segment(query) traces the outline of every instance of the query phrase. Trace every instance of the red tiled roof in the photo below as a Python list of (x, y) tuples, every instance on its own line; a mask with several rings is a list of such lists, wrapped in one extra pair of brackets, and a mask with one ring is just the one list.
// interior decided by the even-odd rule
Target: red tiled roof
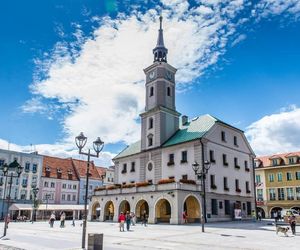
[(96, 168), (100, 177), (105, 175), (106, 171), (106, 168), (102, 167), (97, 167), (96, 165)]
[(280, 158), (285, 160), (287, 158), (292, 156), (296, 156), (300, 157), (300, 151), (296, 151), (298, 152), (292, 152), (277, 154), (265, 156), (263, 156), (255, 158), (256, 160), (260, 160), (262, 162), (262, 166), (260, 167), (266, 167), (270, 166), (270, 161), (271, 159), (275, 159)]
[[(61, 178), (59, 179), (78, 180), (78, 178), (73, 166), (71, 158), (65, 159), (60, 158), (56, 157), (48, 156), (43, 156), (43, 169), (42, 176), (46, 178), (46, 169), (49, 169), (50, 174), (49, 177), (52, 178), (58, 178), (58, 173), (60, 170), (61, 174)], [(70, 176), (69, 173), (73, 173)]]
[[(74, 167), (79, 177), (81, 177), (81, 178), (86, 176), (87, 162), (82, 160), (72, 159)], [(90, 178), (94, 179), (98, 179), (100, 180), (102, 179), (97, 170), (97, 168), (92, 160), (90, 163), (89, 170), (90, 174)]]

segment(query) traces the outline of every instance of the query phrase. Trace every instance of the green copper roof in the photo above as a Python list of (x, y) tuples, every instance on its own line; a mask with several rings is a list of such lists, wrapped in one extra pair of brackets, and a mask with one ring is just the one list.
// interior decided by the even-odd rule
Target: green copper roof
[[(181, 126), (177, 132), (161, 146), (166, 147), (186, 142), (202, 138), (212, 127), (216, 122), (220, 122), (231, 127), (233, 126), (227, 124), (220, 120), (210, 115), (207, 114), (202, 116), (194, 118), (185, 125)], [(114, 159), (116, 159), (136, 154), (141, 152), (141, 141), (138, 141), (130, 145), (117, 155)]]
[(209, 115), (203, 115), (192, 120), (185, 125), (181, 126), (179, 130), (167, 141), (163, 144), (163, 147), (166, 147), (193, 140), (198, 139), (199, 139), (205, 135), (218, 120), (218, 119), (215, 118)]
[(131, 155), (136, 154), (140, 152), (141, 152), (141, 141), (138, 141), (128, 146), (116, 156), (115, 155), (114, 159), (120, 158)]

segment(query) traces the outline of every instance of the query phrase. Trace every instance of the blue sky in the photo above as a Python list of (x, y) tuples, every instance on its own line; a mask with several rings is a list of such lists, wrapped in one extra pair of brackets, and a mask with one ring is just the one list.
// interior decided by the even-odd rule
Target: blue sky
[(164, 16), (164, 32), (166, 45), (169, 50), (169, 63), (178, 68), (177, 79), (177, 110), (191, 118), (202, 114), (209, 113), (245, 131), (255, 152), (259, 155), (299, 149), (300, 145), (300, 59), (300, 0), (222, 1), (147, 0), (123, 1), (112, 0), (66, 1), (12, 1), (0, 3), (0, 86), (1, 100), (0, 113), (4, 119), (0, 124), (0, 148), (7, 148), (10, 141), (10, 148), (16, 150), (31, 150), (31, 143), (42, 153), (64, 156), (77, 154), (72, 138), (83, 130), (92, 141), (97, 135), (107, 142), (100, 163), (105, 165), (109, 164), (110, 158), (126, 145), (138, 139), (140, 131), (138, 115), (144, 108), (144, 82), (143, 69), (152, 63), (151, 50), (156, 44), (159, 12)]

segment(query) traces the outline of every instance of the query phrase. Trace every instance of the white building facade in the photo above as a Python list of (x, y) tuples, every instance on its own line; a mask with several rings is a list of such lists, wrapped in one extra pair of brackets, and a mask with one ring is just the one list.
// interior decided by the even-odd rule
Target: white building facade
[[(164, 45), (161, 18), (157, 46), (153, 49), (154, 63), (144, 70), (146, 77), (146, 101), (145, 112), (141, 114), (141, 140), (129, 146), (113, 159), (115, 164), (114, 181), (115, 185), (96, 191), (90, 204), (90, 214), (95, 214), (94, 209), (98, 209), (102, 211), (99, 216), (100, 221), (111, 220), (116, 221), (120, 212), (133, 211), (140, 220), (142, 213), (147, 212), (149, 223), (169, 222), (171, 224), (183, 224), (182, 214), (184, 210), (188, 214), (188, 222), (199, 222), (203, 208), (208, 221), (232, 220), (234, 213), (234, 209), (241, 209), (243, 218), (251, 218), (251, 211), (255, 209), (254, 192), (254, 172), (253, 164), (254, 154), (242, 131), (210, 115), (204, 115), (189, 121), (186, 115), (179, 119), (180, 115), (175, 106), (175, 79), (176, 69), (167, 63), (167, 50)], [(205, 161), (209, 161), (211, 166), (206, 177), (206, 205), (202, 199), (203, 189), (192, 168), (194, 162), (199, 163), (201, 169)]]

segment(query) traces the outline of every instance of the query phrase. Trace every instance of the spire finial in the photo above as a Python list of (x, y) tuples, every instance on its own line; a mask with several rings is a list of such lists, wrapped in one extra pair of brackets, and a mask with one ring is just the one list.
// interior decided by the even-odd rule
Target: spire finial
[(162, 23), (163, 18), (161, 14), (159, 18), (160, 22), (160, 27), (158, 31), (158, 35), (157, 44), (155, 48), (153, 50), (154, 58), (154, 62), (167, 62), (167, 55), (168, 51), (167, 48), (165, 48), (163, 36)]

